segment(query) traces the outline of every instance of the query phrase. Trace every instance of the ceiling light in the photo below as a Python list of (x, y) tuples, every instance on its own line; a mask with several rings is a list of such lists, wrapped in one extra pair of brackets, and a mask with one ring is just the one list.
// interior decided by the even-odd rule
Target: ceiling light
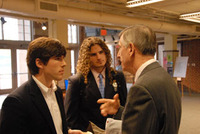
[(162, 0), (127, 0), (127, 4), (126, 7), (135, 7), (144, 5), (153, 3), (161, 1), (164, 1)]
[(46, 24), (44, 23), (42, 23), (42, 30), (44, 30), (44, 32), (47, 28)]
[(192, 13), (184, 14), (180, 15), (180, 19), (183, 19), (189, 21), (200, 23), (200, 12), (194, 12), (196, 13)]

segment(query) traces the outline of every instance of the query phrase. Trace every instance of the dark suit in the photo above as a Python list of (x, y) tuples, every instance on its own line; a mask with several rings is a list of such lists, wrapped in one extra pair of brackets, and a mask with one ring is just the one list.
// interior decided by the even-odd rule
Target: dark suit
[[(22, 85), (9, 95), (5, 100), (2, 107), (0, 121), (0, 134), (56, 134), (56, 130), (49, 110), (45, 100), (39, 88), (33, 79), (31, 77), (31, 79)], [(63, 130), (63, 134), (67, 133), (65, 116), (64, 113), (63, 101), (62, 96), (62, 92), (60, 88), (58, 87), (57, 91), (55, 93), (60, 110), (62, 122)]]
[[(84, 78), (81, 74), (77, 74), (69, 78), (69, 83), (68, 88), (66, 94), (65, 105), (65, 109), (66, 119), (69, 127), (73, 129), (79, 129), (83, 131), (85, 131), (89, 125), (89, 121), (91, 121), (99, 127), (103, 129), (105, 129), (105, 124), (107, 117), (103, 117), (100, 113), (100, 104), (97, 104), (97, 100), (101, 98), (101, 94), (91, 71), (88, 75), (88, 83), (86, 86), (84, 83)], [(126, 85), (125, 79), (123, 73), (119, 72), (115, 73), (117, 74), (112, 73), (114, 78), (117, 82), (118, 87), (117, 92), (119, 93), (121, 105), (124, 105), (126, 101), (127, 90)], [(106, 71), (105, 88), (105, 98), (113, 98), (113, 97), (116, 93), (114, 89), (107, 76), (108, 76)]]
[(181, 112), (181, 99), (180, 94), (175, 82), (167, 72), (156, 62), (149, 65), (144, 69), (136, 82), (132, 88), (129, 91), (126, 104), (124, 109), (121, 107), (116, 116), (117, 118), (123, 110), (122, 117), (122, 133), (125, 134), (178, 134), (179, 124), (180, 126)]

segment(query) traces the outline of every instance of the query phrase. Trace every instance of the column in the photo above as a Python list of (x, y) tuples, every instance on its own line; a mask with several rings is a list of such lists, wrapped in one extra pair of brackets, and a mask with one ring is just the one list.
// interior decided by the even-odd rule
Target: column
[[(56, 38), (62, 42), (62, 44), (64, 44), (67, 49), (68, 47), (68, 24), (66, 20), (48, 20), (48, 30), (49, 34), (48, 32), (49, 37)], [(60, 88), (65, 89), (64, 80), (65, 80), (70, 76), (71, 76), (71, 61), (70, 50), (67, 50), (67, 54), (65, 58), (66, 63), (65, 72), (63, 79), (63, 80), (59, 81), (58, 83), (59, 87), (62, 87)]]
[(167, 34), (166, 36), (165, 34), (164, 40), (164, 44), (163, 59), (163, 66), (169, 74), (173, 77), (174, 65), (175, 65), (176, 57), (178, 56), (177, 43), (177, 36), (175, 35)]

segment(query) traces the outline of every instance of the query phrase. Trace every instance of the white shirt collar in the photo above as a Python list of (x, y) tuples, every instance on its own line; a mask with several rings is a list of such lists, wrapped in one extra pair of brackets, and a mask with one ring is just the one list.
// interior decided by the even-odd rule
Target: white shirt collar
[(56, 84), (54, 80), (52, 82), (52, 87), (50, 88), (47, 87), (38, 80), (37, 79), (33, 74), (32, 77), (38, 86), (41, 90), (42, 92), (47, 93), (49, 90), (50, 89), (54, 91), (58, 90), (57, 89), (57, 88)]
[(156, 60), (155, 59), (151, 59), (142, 64), (136, 72), (134, 81), (136, 82), (141, 73), (144, 69), (146, 67), (150, 64), (154, 62), (156, 62)]
[[(93, 69), (91, 69), (91, 71), (95, 79), (98, 79), (98, 77), (100, 73), (99, 73)], [(105, 70), (107, 69), (104, 68), (101, 73), (103, 77), (104, 79), (105, 77)]]

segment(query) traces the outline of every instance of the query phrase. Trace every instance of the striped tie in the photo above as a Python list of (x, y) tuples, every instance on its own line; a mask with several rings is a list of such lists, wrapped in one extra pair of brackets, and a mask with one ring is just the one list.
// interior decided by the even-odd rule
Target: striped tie
[(99, 74), (99, 88), (102, 98), (104, 98), (104, 89), (103, 78), (102, 74)]

